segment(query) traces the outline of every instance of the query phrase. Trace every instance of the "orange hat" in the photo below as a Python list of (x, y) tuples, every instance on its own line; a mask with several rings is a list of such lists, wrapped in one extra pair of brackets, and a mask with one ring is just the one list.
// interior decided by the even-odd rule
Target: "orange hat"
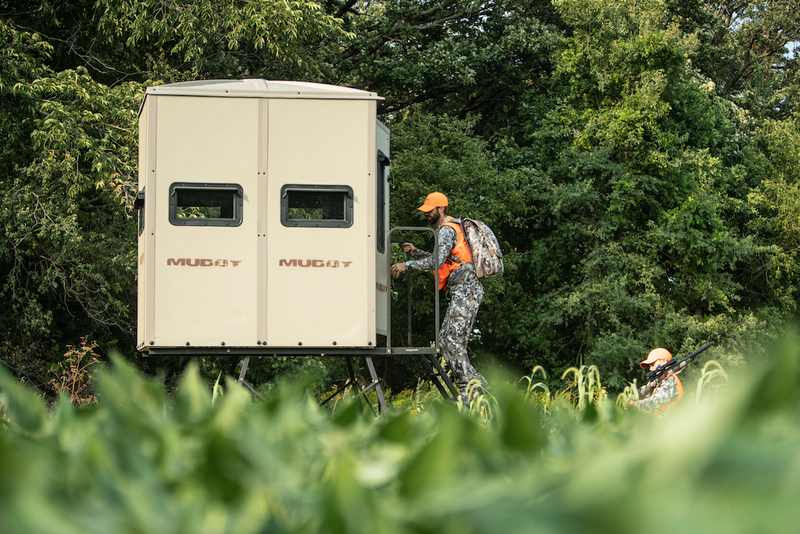
[(659, 360), (664, 359), (668, 360), (672, 359), (672, 354), (664, 348), (656, 348), (651, 351), (648, 355), (646, 359), (639, 364), (641, 368), (645, 368), (651, 364)]
[(448, 206), (448, 201), (447, 197), (443, 194), (438, 192), (433, 192), (427, 196), (423, 205), (417, 209), (424, 212), (428, 212), (432, 210), (437, 207), (443, 207)]

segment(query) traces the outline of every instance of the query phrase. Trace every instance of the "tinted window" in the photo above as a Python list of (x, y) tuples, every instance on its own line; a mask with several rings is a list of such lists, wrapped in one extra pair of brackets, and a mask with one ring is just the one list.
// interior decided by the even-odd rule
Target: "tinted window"
[(376, 223), (377, 239), (376, 238), (378, 252), (384, 253), (385, 249), (385, 189), (387, 180), (386, 173), (386, 169), (389, 164), (389, 158), (383, 152), (379, 150), (376, 158), (377, 164), (377, 169), (376, 177), (377, 181), (376, 188), (377, 195), (376, 212), (377, 219)]
[(353, 190), (348, 186), (296, 185), (285, 185), (281, 192), (281, 221), (284, 226), (295, 227), (348, 227), (352, 225), (353, 207)]
[(241, 186), (234, 184), (201, 184), (175, 183), (170, 187), (170, 222), (174, 225), (207, 226), (239, 226), (242, 221), (242, 200), (243, 196)]

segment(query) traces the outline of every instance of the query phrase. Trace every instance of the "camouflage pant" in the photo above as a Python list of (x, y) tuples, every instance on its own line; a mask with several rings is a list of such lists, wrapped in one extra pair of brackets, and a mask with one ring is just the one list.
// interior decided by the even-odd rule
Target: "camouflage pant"
[(488, 385), (484, 377), (474, 369), (470, 362), (467, 351), (467, 346), (473, 327), (479, 307), (484, 295), (484, 290), (479, 280), (473, 275), (450, 289), (450, 302), (440, 330), (440, 340), (444, 353), (445, 358), (454, 375), (454, 381), (460, 392), (465, 394), (468, 383), (474, 379), (479, 380), (484, 387)]

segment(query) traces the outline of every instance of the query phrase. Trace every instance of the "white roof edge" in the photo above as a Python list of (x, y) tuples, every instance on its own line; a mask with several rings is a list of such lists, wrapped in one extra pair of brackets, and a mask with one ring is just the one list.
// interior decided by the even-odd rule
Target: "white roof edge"
[(384, 100), (377, 93), (341, 86), (308, 82), (256, 79), (244, 79), (240, 80), (203, 80), (175, 83), (146, 88), (146, 95), (197, 96), (265, 98), (296, 98), (329, 99)]

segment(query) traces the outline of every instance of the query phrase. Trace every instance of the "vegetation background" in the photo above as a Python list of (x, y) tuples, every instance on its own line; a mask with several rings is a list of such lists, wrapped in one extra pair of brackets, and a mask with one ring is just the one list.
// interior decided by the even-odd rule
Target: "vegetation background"
[[(790, 0), (704, 2), (692, 0), (90, 0), (0, 0), (0, 533), (378, 533), (677, 532), (791, 532), (800, 520), (799, 336), (780, 333), (797, 320), (800, 282), (800, 77), (800, 3)], [(240, 362), (226, 359), (143, 359), (135, 351), (137, 114), (146, 86), (187, 80), (246, 77), (301, 80), (353, 86), (382, 94), (380, 117), (393, 131), (392, 221), (394, 226), (422, 224), (415, 207), (434, 188), (449, 194), (452, 213), (483, 219), (493, 227), (506, 250), (506, 274), (490, 281), (471, 348), (477, 368), (500, 368), (492, 392), (468, 406), (444, 403), (419, 378), (411, 360), (379, 362), (392, 407), (378, 420), (346, 398), (321, 410), (307, 387), (281, 385), (280, 377), (301, 377), (321, 391), (346, 374), (334, 360), (276, 357), (253, 360), (248, 375), (267, 399), (260, 403), (230, 379)], [(683, 356), (710, 341), (716, 342), (692, 368), (685, 398), (662, 418), (625, 408), (641, 357), (656, 345)], [(432, 337), (431, 280), (412, 277), (414, 343), (427, 344)], [(405, 281), (395, 287), (397, 333), (404, 337)]]
[[(800, 268), (800, 121), (797, 116), (800, 94), (800, 4), (794, 1), (596, 0), (316, 0), (98, 0), (78, 2), (0, 0), (0, 360), (14, 375), (52, 396), (87, 366), (116, 349), (146, 373), (176, 380), (185, 360), (142, 360), (135, 352), (135, 220), (137, 113), (146, 86), (195, 79), (258, 77), (342, 84), (374, 91), (385, 97), (378, 112), (393, 134), (392, 225), (421, 225), (416, 207), (428, 192), (439, 189), (451, 198), (451, 212), (486, 220), (494, 229), (506, 250), (506, 274), (490, 281), (471, 347), (477, 368), (495, 363), (520, 376), (540, 364), (554, 384), (568, 367), (597, 365), (608, 389), (620, 392), (639, 372), (635, 364), (655, 345), (682, 356), (711, 340), (717, 343), (707, 354), (732, 369), (762, 358), (764, 344), (796, 318)], [(264, 390), (280, 375), (313, 373), (323, 389), (345, 374), (329, 361), (265, 357), (251, 365), (248, 377)], [(416, 385), (417, 377), (409, 362), (385, 362), (379, 370), (388, 387), (396, 392)], [(205, 359), (199, 369), (206, 382), (236, 372), (237, 360)], [(432, 337), (432, 309), (421, 304), (414, 313), (415, 342), (426, 344)], [(418, 275), (412, 281), (412, 298), (420, 301), (431, 282)], [(398, 310), (405, 310), (405, 292), (395, 287)]]

